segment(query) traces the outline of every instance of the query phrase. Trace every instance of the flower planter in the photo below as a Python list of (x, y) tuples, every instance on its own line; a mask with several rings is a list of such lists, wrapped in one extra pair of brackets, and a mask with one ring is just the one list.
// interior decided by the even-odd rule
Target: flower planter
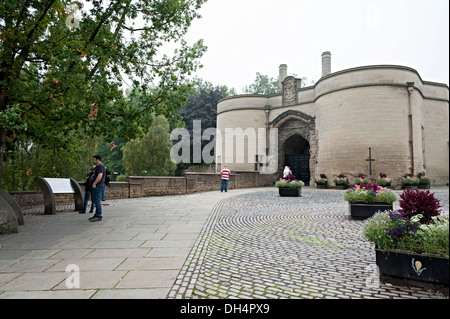
[(280, 196), (291, 197), (297, 197), (301, 196), (301, 188), (279, 188), (279, 194)]
[(363, 220), (371, 217), (377, 212), (379, 211), (392, 210), (394, 205), (386, 203), (382, 202), (367, 203), (357, 202), (351, 202), (349, 203), (350, 207), (350, 213), (352, 218), (356, 220)]
[(343, 190), (347, 189), (348, 185), (342, 184), (339, 184), (335, 185), (335, 188), (339, 190)]
[(379, 268), (380, 274), (382, 276), (396, 277), (416, 282), (425, 282), (433, 284), (449, 285), (449, 259), (439, 256), (425, 255), (417, 254), (413, 252), (401, 251), (395, 251), (385, 252), (377, 248), (376, 249), (376, 263)]
[(416, 189), (419, 187), (416, 185), (402, 185), (401, 188), (404, 189)]
[(418, 189), (430, 189), (430, 184), (419, 184), (418, 187)]
[(316, 184), (316, 188), (319, 189), (327, 189), (328, 188), (327, 184)]

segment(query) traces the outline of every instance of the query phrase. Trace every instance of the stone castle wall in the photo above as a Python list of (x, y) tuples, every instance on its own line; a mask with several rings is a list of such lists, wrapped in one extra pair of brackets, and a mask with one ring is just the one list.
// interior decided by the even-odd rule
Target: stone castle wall
[[(351, 178), (361, 173), (369, 175), (368, 148), (372, 150), (372, 178), (383, 173), (396, 180), (413, 169), (415, 174), (425, 171), (435, 184), (446, 184), (449, 179), (449, 92), (448, 85), (423, 81), (416, 70), (402, 66), (380, 65), (354, 68), (324, 75), (313, 87), (298, 88), (297, 79), (283, 75), (284, 80), (296, 84), (296, 94), (294, 99), (291, 92), (288, 99), (283, 95), (286, 91), (281, 88), (280, 93), (272, 96), (250, 95), (232, 97), (221, 100), (218, 105), (217, 129), (223, 134), (226, 128), (252, 128), (277, 127), (279, 132), (278, 166), (280, 171), (284, 164), (283, 142), (295, 133), (309, 141), (311, 153), (310, 167), (312, 180), (317, 174), (326, 174), (331, 182), (334, 176), (343, 173)], [(255, 167), (253, 163), (226, 162), (231, 169), (254, 171)], [(219, 168), (225, 163), (224, 156), (216, 157), (216, 163)], [(411, 157), (411, 138), (410, 113), (412, 117), (412, 125), (413, 161)], [(224, 141), (216, 146), (224, 151)]]

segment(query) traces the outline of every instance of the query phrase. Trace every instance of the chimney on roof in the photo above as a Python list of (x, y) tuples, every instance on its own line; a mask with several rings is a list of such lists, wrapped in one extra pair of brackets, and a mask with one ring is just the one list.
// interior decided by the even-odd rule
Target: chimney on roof
[(322, 53), (322, 77), (323, 77), (331, 73), (331, 53), (328, 51), (326, 51)]
[(287, 76), (287, 65), (285, 64), (281, 64), (279, 67), (279, 85), (278, 92), (281, 93), (282, 91), (282, 83)]

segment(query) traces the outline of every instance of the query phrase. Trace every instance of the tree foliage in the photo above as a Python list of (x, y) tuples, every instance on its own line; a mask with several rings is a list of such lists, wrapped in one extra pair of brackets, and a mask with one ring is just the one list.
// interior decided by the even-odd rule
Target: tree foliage
[[(256, 77), (253, 83), (243, 88), (243, 92), (247, 94), (255, 94), (272, 95), (278, 93), (279, 79), (277, 78), (272, 78), (267, 75), (263, 75), (257, 72)], [(316, 84), (313, 80), (309, 81), (307, 77), (302, 77), (300, 82), (302, 88), (308, 86)], [(299, 77), (295, 74), (293, 74), (294, 77)]]
[(126, 144), (126, 139), (116, 137), (112, 140), (107, 140), (103, 139), (98, 145), (97, 151), (93, 153), (98, 154), (101, 158), (103, 163), (110, 171), (112, 173), (111, 178), (112, 181), (115, 181), (118, 176), (125, 174), (125, 167), (123, 163), (123, 150)]
[(123, 158), (125, 167), (128, 175), (139, 176), (172, 176), (175, 170), (175, 165), (170, 158), (170, 151), (172, 147), (172, 143), (170, 139), (170, 125), (168, 120), (163, 116), (159, 114), (154, 120), (147, 133), (145, 136), (130, 140), (123, 149)]
[(216, 127), (217, 109), (217, 105), (219, 100), (235, 93), (233, 89), (230, 90), (227, 86), (214, 86), (210, 83), (206, 82), (196, 86), (194, 86), (185, 104), (180, 110), (181, 118), (184, 123), (186, 128), (192, 133), (193, 125), (193, 120), (200, 120), (202, 129), (203, 130), (210, 127), (214, 128)]
[[(146, 131), (151, 121), (146, 114), (164, 114), (171, 122), (179, 121), (178, 110), (187, 94), (186, 77), (201, 66), (198, 60), (206, 49), (201, 40), (191, 45), (182, 39), (192, 21), (199, 17), (197, 11), (206, 0), (88, 0), (70, 3), (60, 0), (0, 0), (0, 187), (3, 173), (3, 160), (6, 146), (16, 146), (18, 138), (48, 150), (71, 149), (80, 135), (134, 138)], [(164, 44), (170, 42), (180, 44), (171, 57), (159, 54)], [(138, 92), (141, 98), (137, 104), (132, 95), (124, 96), (121, 87), (126, 80), (132, 92)]]
[[(202, 81), (197, 79), (197, 80), (191, 91), (191, 94), (186, 102), (185, 106), (181, 108), (180, 113), (184, 124), (190, 135), (191, 140), (190, 163), (193, 163), (193, 152), (192, 147), (194, 139), (198, 140), (202, 147), (210, 142), (209, 140), (202, 140), (201, 138), (205, 129), (212, 128), (216, 128), (217, 124), (217, 104), (220, 99), (227, 97), (236, 93), (234, 89), (230, 89), (226, 86), (216, 86), (214, 87), (212, 83)], [(201, 128), (198, 132), (194, 132), (194, 121), (201, 121), (196, 124)]]
[(261, 73), (257, 72), (256, 77), (253, 83), (248, 86), (244, 87), (243, 92), (247, 94), (261, 94), (268, 95), (277, 94), (279, 82), (278, 78), (270, 78), (269, 76), (260, 74)]
[(91, 138), (79, 135), (71, 137), (78, 140), (72, 144), (70, 148), (59, 148), (53, 149), (41, 147), (40, 145), (32, 143), (24, 137), (16, 137), (15, 145), (10, 147), (6, 160), (3, 174), (4, 178), (4, 188), (13, 191), (21, 191), (35, 189), (34, 176), (41, 176), (58, 178), (65, 177), (71, 177), (77, 180), (84, 180), (86, 174), (92, 164), (92, 155), (96, 152), (98, 138)]

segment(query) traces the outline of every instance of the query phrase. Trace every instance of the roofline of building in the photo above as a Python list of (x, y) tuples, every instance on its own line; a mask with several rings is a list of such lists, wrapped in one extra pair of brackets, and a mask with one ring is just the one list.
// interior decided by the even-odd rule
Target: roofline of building
[[(318, 84), (324, 80), (340, 75), (351, 72), (367, 70), (368, 69), (399, 69), (409, 71), (415, 73), (419, 78), (423, 84), (440, 86), (448, 89), (450, 87), (444, 83), (428, 81), (424, 81), (421, 77), (418, 71), (410, 67), (398, 65), (369, 65), (367, 66), (363, 66), (352, 68), (347, 69), (334, 72), (320, 78), (314, 85), (306, 87), (301, 88), (298, 90), (306, 90), (315, 88)], [(272, 97), (281, 96), (283, 93), (278, 93), (270, 95), (258, 94), (244, 94), (236, 95), (224, 98), (219, 100), (218, 103), (227, 100), (236, 98), (249, 97), (271, 98)]]

